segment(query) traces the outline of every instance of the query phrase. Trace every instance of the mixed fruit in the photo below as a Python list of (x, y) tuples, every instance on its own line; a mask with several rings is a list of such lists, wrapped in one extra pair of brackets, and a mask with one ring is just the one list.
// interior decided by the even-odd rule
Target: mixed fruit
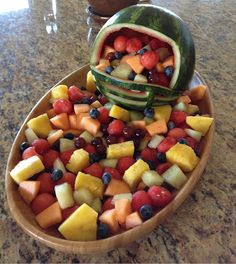
[(99, 63), (96, 68), (101, 70), (114, 77), (121, 79), (144, 83), (149, 83), (169, 87), (171, 79), (174, 73), (175, 68), (174, 63), (174, 57), (172, 48), (168, 43), (156, 38), (148, 36), (147, 34), (137, 32), (130, 29), (123, 28), (121, 31), (111, 34), (105, 42)]
[(204, 97), (206, 87), (201, 85), (179, 97), (175, 103), (146, 109), (142, 112), (127, 110), (117, 105), (109, 103), (105, 97), (97, 90), (90, 71), (87, 76), (87, 88), (83, 87), (60, 85), (53, 88), (51, 92), (50, 107), (43, 113), (29, 120), (25, 132), (25, 141), (20, 145), (21, 159), (10, 172), (11, 176), (19, 186), (19, 193), (35, 214), (35, 220), (42, 229), (57, 228), (61, 235), (67, 240), (87, 241), (105, 238), (135, 227), (152, 217), (172, 200), (175, 194), (188, 180), (187, 173), (192, 171), (199, 162), (198, 146), (201, 139), (207, 132), (212, 123), (213, 118), (200, 113), (196, 102)]

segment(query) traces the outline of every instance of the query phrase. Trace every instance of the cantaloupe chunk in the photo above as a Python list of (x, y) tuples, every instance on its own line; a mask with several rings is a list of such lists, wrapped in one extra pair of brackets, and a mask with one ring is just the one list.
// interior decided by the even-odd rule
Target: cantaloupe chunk
[(33, 130), (36, 134), (38, 136), (44, 138), (46, 138), (51, 130), (53, 129), (51, 125), (50, 121), (47, 114), (45, 113), (29, 120), (27, 124), (27, 126)]
[(146, 129), (151, 136), (153, 136), (159, 134), (163, 134), (167, 133), (167, 125), (165, 120), (163, 119), (159, 120), (158, 120), (146, 126)]
[(69, 121), (67, 113), (61, 113), (57, 115), (50, 119), (51, 123), (56, 127), (60, 129), (66, 130), (70, 128), (70, 126)]
[(109, 60), (104, 60), (103, 62), (96, 66), (97, 69), (103, 71), (104, 71), (106, 67), (110, 66), (110, 64)]
[(119, 200), (115, 200), (115, 208), (116, 218), (119, 223), (121, 225), (125, 223), (126, 219), (127, 216), (132, 213), (132, 209), (130, 200), (126, 199), (117, 199)]
[(187, 116), (186, 118), (186, 122), (189, 126), (195, 130), (201, 132), (203, 136), (204, 135), (207, 133), (214, 119), (214, 118), (204, 116), (200, 116), (196, 115), (198, 116)]
[(207, 86), (203, 85), (199, 85), (195, 87), (193, 87), (193, 88), (189, 90), (189, 96), (192, 101), (195, 102), (202, 100), (204, 97), (206, 92)]
[(51, 118), (55, 116), (56, 116), (56, 114), (54, 108), (52, 108), (46, 111), (46, 112), (49, 118)]
[(131, 57), (132, 57), (134, 56), (130, 54), (126, 54), (128, 55), (123, 56), (121, 60), (120, 59), (120, 64), (126, 64), (128, 59)]
[(74, 104), (74, 111), (76, 115), (78, 115), (82, 113), (88, 113), (90, 110), (90, 105), (88, 104)]
[(36, 197), (39, 191), (40, 185), (40, 181), (24, 181), (20, 182), (18, 190), (20, 194), (24, 200), (27, 204), (30, 204), (32, 200)]
[(82, 117), (81, 122), (81, 127), (82, 127), (87, 131), (94, 136), (96, 136), (98, 133), (100, 129), (101, 123), (96, 119), (94, 119), (90, 117)]
[(102, 215), (100, 215), (99, 220), (103, 223), (107, 224), (108, 225), (110, 230), (111, 230), (112, 234), (117, 234), (119, 230), (119, 226), (118, 222), (116, 218), (116, 213), (115, 209), (110, 209), (112, 210), (107, 210), (102, 213)]
[(55, 132), (51, 133), (50, 134), (47, 139), (47, 141), (48, 141), (50, 145), (54, 145), (52, 144), (54, 143), (59, 139), (62, 137), (63, 137), (63, 130), (61, 129), (57, 130)]
[(76, 114), (70, 114), (69, 116), (68, 114), (69, 124), (71, 129), (77, 129), (77, 118)]
[(137, 211), (136, 212), (129, 214), (126, 218), (125, 224), (126, 228), (126, 229), (130, 229), (135, 227), (143, 223), (143, 222), (139, 215)]
[(144, 67), (141, 63), (141, 55), (134, 55), (136, 56), (132, 56), (128, 58), (127, 57), (126, 63), (129, 64), (132, 69), (138, 74), (139, 74), (143, 71)]
[(58, 202), (55, 202), (50, 206), (37, 215), (36, 216), (35, 218), (37, 222), (42, 228), (46, 229), (56, 224), (58, 224), (62, 222), (62, 215), (60, 207)]
[(104, 193), (104, 195), (111, 196), (118, 195), (116, 194), (129, 193), (130, 191), (130, 189), (126, 182), (114, 179), (111, 179), (111, 180), (108, 185)]
[(94, 101), (91, 105), (91, 107), (95, 108), (99, 108), (103, 106), (97, 99), (96, 101)]
[(170, 56), (164, 60), (163, 64), (162, 64), (164, 68), (168, 67), (169, 66), (174, 66), (174, 56)]
[(163, 73), (164, 71), (164, 67), (162, 63), (160, 62), (158, 62), (156, 66), (156, 71), (159, 73)]
[(93, 76), (91, 71), (90, 70), (87, 74), (87, 77), (86, 88), (88, 91), (95, 92), (96, 90), (96, 84)]
[(146, 130), (146, 121), (144, 120), (133, 120), (135, 121), (131, 121), (132, 126), (135, 128), (141, 128)]
[(82, 121), (82, 118), (87, 117), (89, 118), (89, 113), (81, 113), (78, 115), (77, 116), (76, 126), (78, 130), (84, 130), (84, 126), (83, 128), (81, 121)]

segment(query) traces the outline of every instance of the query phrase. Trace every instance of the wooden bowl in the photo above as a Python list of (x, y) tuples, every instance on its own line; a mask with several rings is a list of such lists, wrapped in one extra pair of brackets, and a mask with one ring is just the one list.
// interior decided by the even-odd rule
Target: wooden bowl
[[(21, 198), (17, 190), (17, 185), (11, 178), (9, 173), (20, 159), (19, 146), (24, 139), (24, 133), (28, 120), (40, 114), (44, 113), (49, 106), (50, 91), (48, 91), (35, 106), (27, 117), (18, 133), (11, 149), (7, 165), (5, 180), (5, 185), (8, 203), (11, 213), (17, 223), (24, 231), (35, 239), (48, 246), (63, 252), (80, 253), (92, 253), (108, 251), (114, 248), (123, 247), (135, 240), (141, 238), (153, 230), (158, 225), (174, 212), (183, 202), (192, 190), (198, 181), (207, 163), (210, 152), (212, 146), (214, 130), (214, 122), (212, 125), (206, 136), (202, 139), (200, 147), (201, 149), (201, 158), (199, 163), (192, 173), (188, 174), (189, 178), (187, 182), (168, 205), (153, 217), (139, 226), (128, 231), (106, 239), (88, 242), (69, 241), (62, 238), (56, 228), (45, 230), (39, 227), (29, 206)], [(85, 86), (86, 82), (86, 75), (89, 69), (88, 64), (70, 74), (58, 83), (55, 85), (64, 84), (70, 86), (72, 85)], [(210, 96), (209, 90), (207, 90), (204, 100), (200, 102), (199, 106), (202, 113), (206, 113), (214, 116), (213, 106)], [(190, 88), (202, 83), (204, 83), (196, 72), (189, 87)]]

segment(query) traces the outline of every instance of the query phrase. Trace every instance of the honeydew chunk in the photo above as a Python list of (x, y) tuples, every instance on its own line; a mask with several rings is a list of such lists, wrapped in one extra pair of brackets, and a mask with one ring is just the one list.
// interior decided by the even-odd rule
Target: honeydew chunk
[(175, 105), (173, 109), (177, 111), (180, 111), (187, 112), (187, 105), (183, 102), (179, 102), (179, 103)]
[(133, 190), (134, 190), (137, 185), (141, 180), (142, 176), (145, 171), (150, 171), (149, 166), (146, 162), (141, 159), (139, 159), (125, 171), (123, 178), (124, 181), (128, 184), (132, 191)]
[(53, 168), (55, 169), (59, 169), (60, 170), (64, 173), (66, 173), (66, 170), (64, 165), (60, 158), (56, 158), (56, 159), (53, 164)]
[(77, 190), (82, 187), (87, 188), (93, 195), (93, 196), (101, 198), (103, 197), (104, 187), (102, 180), (89, 174), (84, 174), (86, 173), (79, 172), (76, 177), (75, 184), (75, 190)]
[(125, 199), (129, 200), (131, 203), (132, 199), (132, 194), (130, 193), (120, 193), (122, 194), (118, 194), (114, 195), (112, 200), (111, 203), (114, 204), (116, 200)]
[(156, 171), (152, 170), (148, 171), (147, 171), (142, 174), (142, 180), (146, 186), (150, 187), (154, 185), (160, 185), (162, 184), (164, 180), (162, 176), (159, 175)]
[(74, 211), (58, 228), (59, 231), (66, 239), (76, 241), (89, 241), (96, 240), (97, 226), (97, 220), (98, 214), (96, 211), (86, 204), (82, 204), (79, 208)]
[(70, 150), (74, 150), (75, 148), (74, 140), (72, 140), (65, 138), (60, 138), (60, 152), (62, 152)]
[(95, 198), (92, 203), (91, 206), (97, 213), (100, 213), (102, 209), (102, 203), (100, 199), (99, 198)]
[(187, 116), (186, 118), (186, 122), (189, 126), (195, 130), (201, 132), (203, 136), (204, 135), (207, 133), (213, 121), (213, 118), (204, 116), (200, 116), (198, 115), (196, 116)]
[(69, 98), (68, 93), (68, 87), (65, 85), (59, 85), (55, 87), (54, 87), (51, 92), (51, 97), (50, 101), (53, 102), (58, 99), (67, 99)]
[(129, 111), (119, 106), (115, 105), (113, 105), (109, 112), (109, 116), (114, 118), (127, 122), (125, 121), (129, 121), (130, 117), (129, 116)]
[(90, 190), (86, 189), (88, 188), (81, 187), (79, 188), (78, 189), (74, 191), (73, 195), (74, 199), (78, 205), (80, 205), (84, 203), (89, 204), (87, 205), (91, 205), (94, 199), (94, 197)]
[(154, 135), (151, 139), (148, 144), (148, 147), (151, 148), (156, 149), (160, 143), (164, 140), (164, 136), (158, 135)]
[(38, 139), (38, 137), (35, 133), (32, 128), (27, 128), (25, 131), (25, 136), (27, 140), (31, 145), (32, 143), (35, 139)]
[(70, 184), (66, 183), (62, 183), (64, 184), (56, 185), (55, 188), (55, 194), (58, 201), (59, 205), (61, 209), (65, 209), (69, 207), (72, 207), (75, 203), (73, 197), (72, 189)]
[(107, 147), (107, 158), (114, 159), (118, 159), (124, 157), (133, 157), (134, 151), (134, 142), (132, 141), (128, 141), (124, 142), (115, 144), (112, 144)]
[(162, 174), (162, 176), (165, 182), (169, 184), (174, 187), (174, 188), (179, 189), (186, 183), (188, 178), (186, 176), (180, 168), (175, 164), (174, 164)]
[(132, 72), (132, 68), (126, 63), (122, 64), (121, 64), (114, 69), (111, 73), (111, 76), (116, 77), (122, 79), (128, 80), (128, 77), (131, 72)]
[(131, 110), (130, 113), (130, 117), (131, 121), (142, 120), (143, 120), (144, 116), (143, 113), (136, 111)]
[(15, 182), (19, 184), (21, 182), (26, 180), (30, 178), (35, 174), (40, 172), (44, 170), (45, 168), (42, 162), (38, 156), (33, 156), (29, 158), (24, 160), (21, 160), (10, 172), (11, 177), (13, 178)]
[(142, 139), (139, 145), (138, 150), (140, 151), (147, 147), (148, 143), (150, 139), (151, 138), (145, 138), (143, 139)]
[(193, 138), (197, 141), (200, 142), (202, 135), (203, 134), (195, 130), (186, 128), (187, 129), (184, 129), (187, 135)]
[(107, 167), (116, 168), (116, 167), (118, 160), (119, 159), (103, 159), (99, 161), (99, 165), (104, 168)]
[(90, 144), (93, 138), (93, 136), (87, 131), (85, 131), (81, 133), (79, 137), (83, 138), (86, 142), (88, 144)]
[(45, 113), (29, 120), (27, 124), (27, 126), (33, 130), (37, 136), (44, 138), (47, 138), (49, 134), (49, 132), (53, 129), (51, 125), (50, 121), (47, 114)]
[(79, 150), (75, 150), (71, 156), (69, 161), (67, 165), (66, 166), (67, 169), (72, 172), (76, 174), (77, 173), (85, 168), (89, 165), (89, 153), (83, 149), (77, 149)]
[(177, 143), (166, 152), (166, 157), (168, 161), (179, 166), (184, 172), (189, 172), (193, 170), (195, 168), (199, 161), (199, 159), (192, 148), (184, 144)]
[(141, 74), (137, 74), (134, 79), (134, 82), (147, 83), (148, 82), (147, 77)]
[(169, 120), (171, 114), (172, 108), (170, 105), (164, 105), (162, 106), (158, 106), (154, 107), (154, 118), (155, 120), (159, 120), (164, 119), (166, 122), (166, 124)]

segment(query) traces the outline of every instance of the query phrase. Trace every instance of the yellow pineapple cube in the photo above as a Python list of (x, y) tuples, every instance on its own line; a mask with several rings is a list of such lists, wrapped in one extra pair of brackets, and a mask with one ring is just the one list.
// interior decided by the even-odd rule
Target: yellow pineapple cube
[(118, 159), (124, 157), (133, 157), (134, 151), (135, 150), (134, 143), (133, 141), (128, 141), (124, 142), (115, 144), (112, 144), (107, 147), (107, 159)]
[(68, 89), (67, 85), (59, 85), (55, 87), (54, 87), (51, 92), (51, 97), (50, 101), (53, 102), (58, 99), (68, 99), (69, 97), (68, 93)]
[(195, 116), (187, 116), (186, 121), (186, 123), (190, 126), (195, 130), (202, 133), (202, 135), (205, 135), (209, 129), (214, 119), (214, 118), (204, 116), (200, 116), (199, 115)]
[(87, 81), (86, 88), (88, 91), (95, 92), (96, 90), (96, 84), (93, 76), (91, 71), (90, 70), (87, 74)]
[(29, 120), (27, 124), (27, 126), (33, 130), (37, 136), (44, 138), (47, 138), (50, 131), (54, 129), (52, 127), (50, 121), (47, 114), (45, 113)]
[(164, 119), (166, 122), (166, 124), (169, 120), (171, 114), (172, 108), (170, 105), (164, 105), (162, 106), (158, 106), (154, 107), (154, 118), (155, 120), (159, 120)]
[(84, 203), (77, 209), (60, 225), (58, 229), (61, 234), (68, 240), (81, 241), (89, 241), (96, 240), (97, 226), (97, 221), (98, 213), (93, 209), (91, 207)]
[(93, 176), (89, 174), (84, 174), (86, 173), (79, 172), (77, 175), (75, 182), (75, 190), (76, 190), (82, 187), (86, 188), (96, 197), (103, 198), (104, 186), (101, 179), (97, 177)]
[(76, 174), (77, 173), (81, 170), (85, 168), (89, 165), (89, 153), (83, 149), (77, 149), (79, 150), (75, 150), (71, 156), (69, 161), (66, 166), (67, 169), (72, 172)]
[(44, 166), (42, 162), (38, 156), (33, 156), (29, 158), (24, 160), (21, 160), (10, 172), (11, 177), (13, 178), (15, 182), (19, 184), (21, 182), (26, 180), (30, 178), (35, 174), (40, 172), (44, 170), (45, 167)]
[(199, 161), (199, 159), (192, 148), (184, 144), (177, 143), (166, 152), (166, 156), (168, 161), (179, 166), (184, 172), (189, 172), (193, 170), (195, 168)]
[(124, 174), (123, 179), (130, 187), (132, 191), (136, 188), (137, 184), (142, 180), (142, 177), (143, 173), (150, 170), (149, 166), (146, 162), (141, 159), (139, 159), (131, 166), (126, 170)]
[(115, 118), (126, 122), (127, 120), (128, 122), (130, 118), (129, 111), (128, 111), (125, 109), (119, 106), (115, 105), (113, 105), (111, 109), (110, 108), (109, 116)]

